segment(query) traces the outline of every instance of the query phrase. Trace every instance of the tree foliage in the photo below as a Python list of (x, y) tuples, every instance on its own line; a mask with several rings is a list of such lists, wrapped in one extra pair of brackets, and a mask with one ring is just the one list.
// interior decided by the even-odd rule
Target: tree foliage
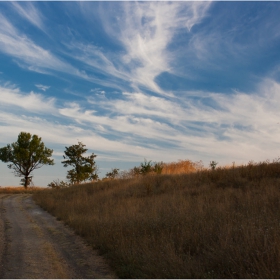
[(97, 168), (96, 164), (94, 160), (96, 156), (93, 152), (89, 157), (86, 157), (82, 155), (87, 152), (87, 150), (82, 142), (78, 142), (78, 144), (77, 145), (73, 145), (69, 147), (66, 147), (65, 154), (63, 157), (65, 160), (61, 162), (64, 164), (64, 167), (73, 166), (71, 167), (75, 167), (67, 172), (67, 178), (71, 183), (72, 184), (78, 184), (84, 181), (89, 180), (97, 180), (98, 178), (97, 172)]
[(209, 165), (212, 170), (215, 170), (217, 165), (218, 165), (218, 162), (214, 161), (211, 161)]
[(145, 159), (143, 163), (141, 163), (139, 168), (140, 170), (140, 174), (145, 175), (153, 173), (156, 174), (161, 174), (163, 169), (163, 162), (156, 162), (148, 161)]
[(32, 178), (31, 173), (36, 169), (40, 168), (44, 165), (54, 165), (54, 160), (49, 158), (52, 156), (53, 150), (47, 148), (42, 141), (41, 138), (36, 135), (31, 135), (30, 133), (22, 132), (18, 135), (17, 141), (4, 147), (0, 149), (0, 160), (6, 163), (11, 162), (11, 164), (8, 164), (8, 168), (13, 169), (15, 175), (19, 177), (24, 177), (21, 180), (21, 184), (26, 188), (31, 184)]
[(153, 171), (157, 174), (161, 174), (163, 169), (164, 164), (163, 164), (162, 160), (161, 162), (154, 162), (153, 169)]
[(119, 169), (115, 168), (110, 171), (112, 172), (107, 172), (106, 174), (106, 178), (110, 179), (114, 179), (118, 176), (119, 172)]
[(152, 172), (153, 171), (153, 167), (151, 159), (150, 161), (148, 161), (145, 159), (143, 163), (141, 163), (140, 173), (143, 175), (147, 175), (147, 174)]

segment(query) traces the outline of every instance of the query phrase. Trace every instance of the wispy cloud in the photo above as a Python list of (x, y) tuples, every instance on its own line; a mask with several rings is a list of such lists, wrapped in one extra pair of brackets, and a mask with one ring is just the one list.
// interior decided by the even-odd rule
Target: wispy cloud
[(125, 3), (125, 22), (119, 21), (121, 33), (120, 39), (124, 46), (127, 52), (123, 57), (123, 62), (128, 64), (132, 73), (132, 80), (135, 85), (140, 85), (156, 92), (163, 93), (154, 80), (160, 73), (170, 71), (170, 61), (174, 58), (174, 54), (167, 49), (173, 38), (176, 31), (186, 27), (190, 31), (193, 26), (201, 21), (210, 4), (205, 2), (171, 2), (167, 3), (155, 2), (148, 3), (144, 2), (136, 5)]
[(16, 28), (0, 13), (0, 34), (1, 38), (0, 43), (0, 51), (1, 51), (19, 60), (22, 66), (34, 71), (39, 70), (48, 70), (59, 71), (75, 75), (81, 76), (75, 68), (67, 63), (61, 60), (55, 56), (49, 51), (39, 46), (31, 40), (24, 35), (20, 34)]
[[(165, 95), (173, 95), (169, 92), (166, 92), (159, 87), (155, 80), (156, 77), (163, 72), (171, 71), (171, 67), (170, 63), (175, 55), (167, 49), (178, 29), (185, 29), (190, 31), (194, 25), (200, 22), (204, 17), (210, 5), (208, 2), (121, 2), (115, 8), (116, 3), (111, 3), (111, 9), (107, 5), (100, 9), (103, 26), (110, 38), (116, 40), (124, 49), (117, 54), (107, 49), (102, 49), (90, 44), (76, 43), (67, 46), (76, 51), (74, 57), (100, 71), (101, 73), (115, 78), (118, 85), (122, 79), (130, 84), (137, 92), (140, 87)], [(116, 15), (114, 8), (118, 9), (119, 13)], [(86, 4), (82, 4), (83, 12), (85, 9)], [(90, 17), (87, 11), (85, 16)]]
[(42, 18), (44, 17), (40, 11), (35, 7), (34, 3), (30, 2), (10, 2), (11, 4), (20, 16), (21, 16), (40, 29), (44, 31), (45, 29)]
[(180, 119), (184, 118), (185, 112), (178, 102), (177, 98), (169, 98), (157, 97), (146, 94), (139, 92), (132, 93), (124, 92), (121, 98), (117, 99), (106, 99), (108, 98), (97, 99), (93, 97), (87, 97), (88, 103), (106, 110), (117, 115), (129, 115), (151, 117), (156, 117), (167, 120), (169, 119), (173, 124), (177, 124)]
[(31, 92), (28, 94), (23, 93), (17, 88), (10, 86), (11, 87), (4, 86), (0, 86), (0, 100), (1, 104), (0, 108), (4, 109), (4, 108), (8, 107), (10, 111), (18, 110), (14, 108), (16, 107), (21, 108), (28, 111), (32, 112), (41, 113), (53, 113), (55, 110), (55, 98), (46, 98), (42, 95)]
[[(125, 2), (117, 4), (122, 8), (122, 20), (109, 9), (102, 18), (104, 27), (111, 39), (116, 39), (123, 49), (116, 52), (109, 49), (104, 49), (85, 42), (76, 42), (72, 40), (63, 43), (68, 48), (59, 52), (80, 62), (81, 69), (76, 68), (74, 63), (70, 64), (63, 59), (37, 44), (25, 35), (20, 33), (6, 17), (0, 14), (0, 51), (12, 56), (18, 65), (29, 70), (46, 74), (51, 74), (57, 71), (63, 72), (103, 86), (120, 89), (122, 91), (132, 90), (138, 91), (141, 87), (168, 96), (173, 94), (160, 88), (155, 80), (157, 76), (163, 72), (172, 71), (171, 62), (175, 55), (168, 47), (177, 31), (181, 29), (191, 30), (193, 26), (201, 21), (204, 17), (210, 4), (206, 2), (169, 2), (146, 2), (136, 3)], [(14, 9), (23, 17), (39, 28), (44, 29), (43, 18), (33, 3), (13, 3)], [(112, 24), (112, 20), (116, 21), (116, 25)]]
[(21, 34), (0, 12), (0, 34), (1, 38), (0, 43), (0, 51), (13, 57), (14, 61), (21, 67), (36, 72), (50, 75), (54, 75), (57, 71), (61, 72), (89, 81), (106, 85), (112, 86), (112, 83), (104, 81), (101, 79), (87, 73), (83, 70), (80, 70), (56, 56), (50, 51), (43, 48), (35, 43), (25, 35)]
[(47, 90), (51, 87), (49, 86), (39, 84), (35, 84), (36, 87), (41, 90), (45, 92)]
[(226, 158), (230, 157), (239, 159), (251, 157), (255, 159), (257, 150), (260, 158), (266, 153), (273, 154), (273, 150), (266, 146), (269, 142), (275, 149), (280, 135), (280, 127), (277, 123), (280, 118), (280, 114), (276, 104), (280, 102), (280, 85), (274, 81), (266, 80), (259, 87), (258, 91), (253, 94), (237, 92), (231, 95), (225, 95), (218, 93), (200, 93), (201, 98), (191, 98), (169, 99), (148, 96), (142, 93), (124, 94), (122, 100), (113, 100), (107, 99), (101, 100), (89, 99), (93, 109), (85, 109), (76, 103), (59, 110), (61, 114), (79, 122), (86, 127), (90, 124), (94, 127), (100, 125), (104, 128), (103, 133), (124, 139), (130, 139), (131, 143), (141, 141), (145, 143), (150, 143), (151, 147), (155, 144), (154, 149), (160, 149), (161, 145), (167, 144), (171, 146), (173, 151), (185, 150), (192, 154), (196, 154), (205, 157), (212, 155)]
[[(100, 155), (110, 153), (114, 159), (118, 155), (121, 161), (134, 161), (141, 160), (146, 157), (156, 160), (172, 161), (181, 158), (201, 159), (206, 161), (217, 158), (221, 164), (229, 159), (238, 162), (278, 157), (275, 153), (279, 144), (280, 132), (280, 113), (277, 105), (280, 101), (280, 84), (270, 80), (264, 80), (254, 94), (249, 94), (237, 92), (231, 95), (224, 95), (217, 93), (204, 93), (202, 98), (173, 99), (151, 97), (142, 93), (123, 94), (122, 100), (111, 100), (95, 102), (92, 98), (86, 108), (77, 102), (59, 105), (52, 99), (47, 99), (40, 95), (32, 93), (26, 94), (15, 88), (1, 88), (1, 96), (0, 133), (12, 134), (24, 130), (38, 134), (49, 141), (66, 145), (75, 143), (78, 139), (86, 144), (88, 148), (98, 151)], [(19, 107), (23, 110), (19, 115), (16, 109), (10, 110), (14, 106)], [(40, 117), (40, 112), (45, 112), (44, 118)], [(47, 112), (54, 112), (51, 117)], [(68, 118), (67, 125), (64, 118)], [(172, 148), (172, 153), (168, 152)]]
[[(280, 32), (279, 9), (279, 5), (273, 3), (268, 7), (264, 2), (257, 5), (252, 5), (252, 3), (232, 2), (225, 4), (221, 2), (214, 2), (213, 5), (216, 5), (220, 12), (216, 14), (211, 14), (211, 21), (203, 28), (199, 29), (191, 36), (189, 41), (181, 47), (180, 59), (186, 57), (191, 64), (202, 69), (220, 69), (229, 71), (227, 67), (231, 67), (237, 64), (242, 65), (244, 68), (249, 66), (250, 62), (252, 63), (262, 57), (262, 53), (269, 51), (269, 48), (279, 40)], [(262, 10), (262, 13), (256, 12), (256, 8)], [(175, 68), (176, 75), (178, 73)], [(230, 15), (227, 11), (230, 10)]]
[[(60, 145), (64, 148), (64, 145), (71, 145), (77, 142), (78, 139), (87, 145), (87, 148), (97, 151), (102, 154), (108, 152), (117, 153), (118, 155), (122, 154), (122, 161), (125, 161), (129, 158), (134, 160), (142, 156), (143, 151), (155, 155), (157, 151), (152, 151), (149, 149), (142, 147), (137, 147), (131, 143), (127, 143), (108, 139), (99, 135), (89, 128), (82, 128), (76, 125), (65, 125), (49, 121), (45, 119), (38, 117), (24, 116), (26, 115), (18, 116), (13, 114), (0, 112), (1, 121), (0, 124), (0, 133), (6, 133), (11, 134), (15, 137), (16, 132), (25, 131), (39, 135), (46, 141), (53, 144)], [(43, 126), (45, 130), (41, 130)], [(7, 137), (10, 141), (11, 137)]]

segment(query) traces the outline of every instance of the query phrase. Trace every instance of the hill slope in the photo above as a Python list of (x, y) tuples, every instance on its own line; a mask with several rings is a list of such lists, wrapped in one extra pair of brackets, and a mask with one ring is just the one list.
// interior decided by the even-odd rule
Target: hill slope
[(280, 278), (280, 163), (276, 161), (272, 163), (266, 162), (256, 164), (250, 163), (245, 166), (200, 171), (195, 173), (179, 175), (155, 175), (126, 180), (115, 180), (76, 186), (65, 189), (44, 191), (34, 194), (35, 201), (50, 212), (73, 228), (95, 248), (97, 248), (108, 258), (120, 277), (125, 278)]

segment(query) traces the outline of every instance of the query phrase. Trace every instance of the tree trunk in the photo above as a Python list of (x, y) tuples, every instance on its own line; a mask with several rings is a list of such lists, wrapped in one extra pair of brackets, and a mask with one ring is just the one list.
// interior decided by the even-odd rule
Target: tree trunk
[(24, 181), (25, 179), (24, 184), (24, 188), (27, 189), (28, 185), (29, 178), (28, 175), (25, 175)]

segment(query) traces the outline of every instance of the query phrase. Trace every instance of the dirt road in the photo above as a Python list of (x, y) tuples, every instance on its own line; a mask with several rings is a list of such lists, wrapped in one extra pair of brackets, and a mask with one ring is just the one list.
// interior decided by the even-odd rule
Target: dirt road
[(0, 278), (94, 278), (115, 278), (115, 276), (102, 258), (68, 228), (34, 203), (31, 196), (32, 195), (18, 194), (16, 195), (0, 195)]

